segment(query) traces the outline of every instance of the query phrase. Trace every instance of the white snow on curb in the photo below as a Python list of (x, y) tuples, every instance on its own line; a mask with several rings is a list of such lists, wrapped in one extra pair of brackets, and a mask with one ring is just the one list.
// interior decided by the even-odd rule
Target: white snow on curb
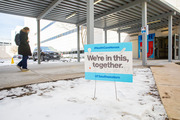
[(134, 74), (133, 83), (117, 83), (118, 96), (119, 100), (118, 102), (115, 98), (114, 82), (97, 81), (97, 100), (92, 100), (93, 96), (94, 89), (94, 85), (95, 81), (84, 80), (84, 78), (76, 79), (72, 81), (61, 81), (45, 83), (30, 85), (23, 87), (13, 88), (9, 90), (4, 90), (0, 91), (0, 119), (3, 120), (164, 120), (167, 116), (158, 94), (152, 74), (151, 70), (148, 68), (134, 68)]
[[(67, 58), (61, 58), (60, 60), (56, 60), (44, 61), (40, 63), (43, 64), (58, 64), (56, 63), (60, 64), (66, 62), (77, 62), (77, 59)], [(11, 59), (0, 59), (0, 67), (5, 66), (13, 66), (18, 64), (21, 60), (21, 59), (14, 58), (14, 64), (11, 64)], [(30, 60), (28, 60), (28, 65), (33, 64), (38, 64), (37, 61), (33, 61), (32, 59)], [(83, 60), (85, 59), (81, 59), (81, 62), (85, 61)]]

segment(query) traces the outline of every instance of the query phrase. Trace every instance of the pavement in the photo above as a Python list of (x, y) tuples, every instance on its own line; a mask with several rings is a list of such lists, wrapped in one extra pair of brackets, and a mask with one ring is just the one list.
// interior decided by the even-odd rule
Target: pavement
[(151, 69), (155, 79), (156, 83), (161, 99), (162, 102), (164, 106), (166, 111), (169, 118), (169, 120), (180, 120), (180, 65), (173, 63), (169, 63), (171, 64), (166, 64), (162, 66), (152, 66)]
[[(84, 62), (79, 62), (81, 63), (75, 62), (70, 62), (66, 63), (62, 62), (42, 62), (42, 64), (38, 65), (37, 62), (35, 62), (31, 60), (28, 61), (28, 68), (31, 70), (28, 72), (22, 72), (15, 66), (19, 61), (19, 59), (15, 59), (15, 64), (13, 65), (11, 65), (11, 61), (5, 60), (5, 63), (2, 63), (3, 66), (0, 66), (0, 89), (3, 89), (8, 88), (21, 86), (31, 84), (45, 82), (55, 81), (59, 80), (63, 80), (72, 79), (80, 77), (84, 77)], [(148, 65), (163, 65), (168, 63), (168, 61), (166, 60), (148, 60)], [(133, 66), (136, 67), (143, 67), (142, 65), (142, 61), (137, 59), (134, 59), (133, 62)]]
[(48, 64), (44, 64), (40, 65), (36, 64), (30, 64), (29, 67), (30, 71), (26, 72), (21, 72), (15, 65), (7, 66), (0, 66), (0, 89), (8, 88), (26, 85), (31, 84), (44, 82), (48, 82), (60, 80), (74, 79), (75, 78), (84, 77), (84, 64), (82, 63), (52, 63)]

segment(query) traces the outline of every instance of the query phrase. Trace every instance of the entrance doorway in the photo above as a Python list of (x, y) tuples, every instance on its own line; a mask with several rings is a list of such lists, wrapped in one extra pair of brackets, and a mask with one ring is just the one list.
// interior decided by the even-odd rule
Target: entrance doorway
[[(155, 37), (155, 59), (168, 59), (168, 36), (164, 37)], [(178, 59), (178, 48), (179, 40), (179, 36), (175, 34), (174, 36), (173, 34), (172, 45), (172, 58), (174, 59)]]

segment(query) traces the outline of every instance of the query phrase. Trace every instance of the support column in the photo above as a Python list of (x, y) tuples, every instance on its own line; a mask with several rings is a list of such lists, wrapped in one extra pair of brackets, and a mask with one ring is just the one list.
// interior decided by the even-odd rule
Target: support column
[(107, 30), (104, 30), (104, 33), (105, 37), (104, 35), (105, 39), (105, 43), (107, 43)]
[[(147, 33), (148, 32), (142, 34), (142, 64), (143, 66), (147, 65)], [(147, 26), (147, 2), (142, 2), (142, 26), (145, 27)]]
[(118, 32), (118, 42), (121, 43), (121, 34), (122, 33)]
[(40, 20), (37, 19), (37, 52), (38, 60), (38, 64), (41, 64), (40, 57)]
[(94, 44), (94, 0), (87, 0), (87, 44)]
[[(179, 46), (178, 51), (178, 58), (180, 61), (180, 33), (179, 34), (179, 43), (178, 48)], [(180, 30), (178, 31), (180, 32)], [(180, 28), (179, 27), (179, 29), (180, 29)]]
[(80, 33), (79, 35), (80, 28), (81, 27), (77, 26), (77, 61), (80, 62)]
[[(105, 39), (104, 43), (107, 43), (107, 31), (108, 30), (104, 29), (104, 41)], [(104, 28), (108, 27), (107, 26), (106, 22), (106, 18), (104, 18)]]
[(172, 16), (171, 14), (168, 18), (168, 62), (172, 62)]

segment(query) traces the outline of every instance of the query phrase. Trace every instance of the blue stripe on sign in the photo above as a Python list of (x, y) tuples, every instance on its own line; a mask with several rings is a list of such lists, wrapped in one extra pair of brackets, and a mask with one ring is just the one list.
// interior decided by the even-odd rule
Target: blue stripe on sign
[(133, 75), (131, 74), (121, 74), (107, 73), (101, 73), (89, 72), (85, 72), (85, 79), (90, 80), (96, 80), (109, 81), (124, 82), (133, 82)]
[(120, 51), (124, 48), (126, 48), (125, 52), (126, 51), (132, 51), (132, 42), (127, 42), (123, 43), (115, 43), (101, 44), (90, 44), (84, 45), (84, 52), (88, 52), (88, 49), (91, 48), (91, 52), (113, 52)]

